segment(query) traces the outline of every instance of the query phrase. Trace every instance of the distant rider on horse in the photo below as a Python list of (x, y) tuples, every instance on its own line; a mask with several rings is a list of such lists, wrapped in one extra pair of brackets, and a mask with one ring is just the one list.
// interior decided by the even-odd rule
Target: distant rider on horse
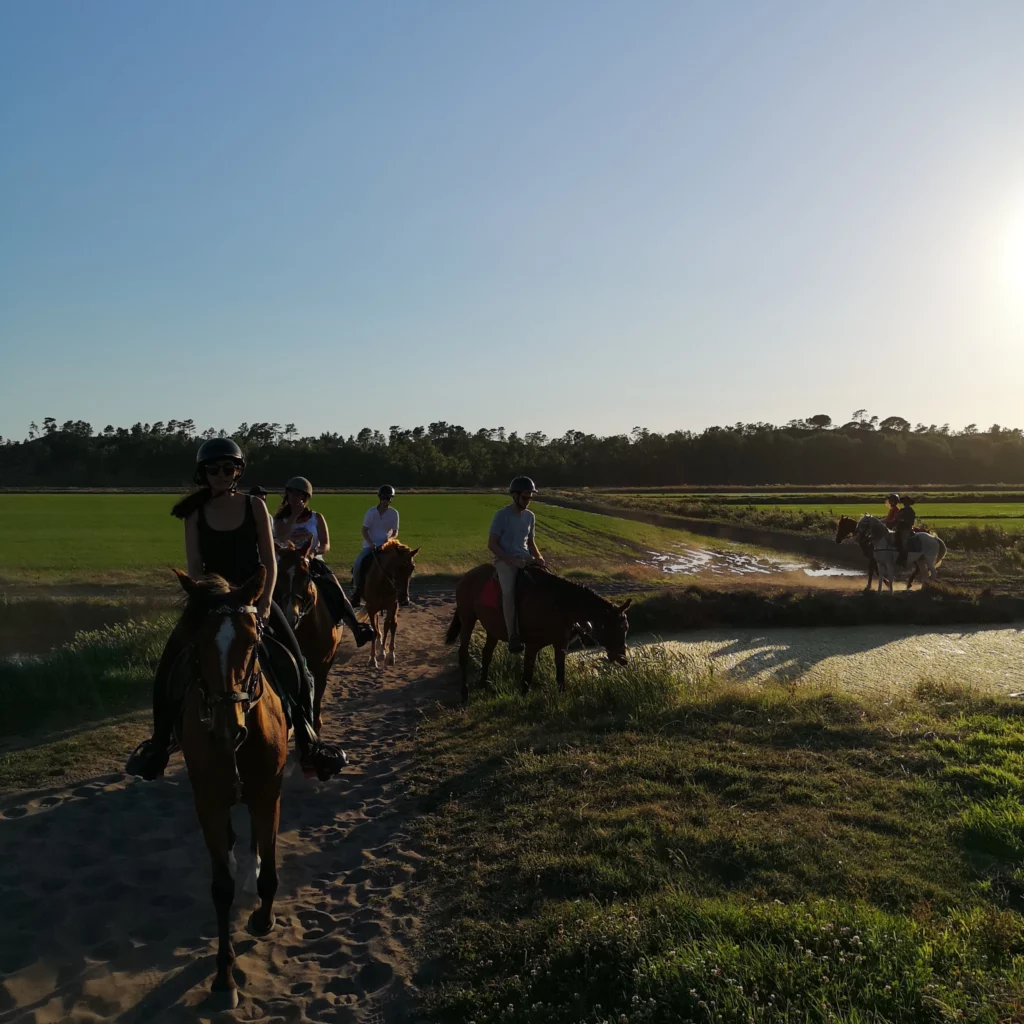
[(883, 522), (887, 529), (895, 531), (897, 526), (897, 522), (899, 511), (900, 496), (897, 493), (893, 492), (886, 496), (887, 510)]
[[(245, 458), (239, 446), (229, 438), (213, 438), (200, 446), (194, 479), (199, 488), (175, 505), (171, 514), (184, 521), (187, 573), (195, 580), (214, 573), (235, 587), (244, 584), (263, 565), (266, 570), (266, 583), (256, 608), (257, 620), (265, 625), (268, 636), (284, 649), (282, 655), (290, 670), (271, 674), (272, 681), (291, 714), (301, 764), (324, 780), (336, 774), (348, 763), (344, 751), (320, 741), (313, 724), (313, 682), (293, 632), (280, 608), (272, 600), (277, 571), (271, 518), (262, 498), (239, 493), (236, 486), (245, 469)], [(175, 726), (181, 714), (185, 696), (184, 689), (176, 685), (180, 667), (194, 673), (188, 654), (190, 625), (183, 618), (171, 633), (154, 676), (154, 733), (131, 754), (125, 771), (152, 780), (163, 774), (168, 761)], [(268, 669), (271, 657), (264, 658), (266, 639), (261, 647), (261, 666)]]
[(382, 485), (378, 491), (378, 503), (366, 511), (362, 526), (363, 546), (353, 566), (353, 603), (357, 606), (361, 603), (363, 587), (370, 562), (375, 552), (389, 540), (398, 537), (399, 529), (399, 513), (391, 504), (395, 496), (395, 488), (390, 485)]
[(512, 481), (509, 488), (512, 502), (496, 512), (490, 527), (488, 546), (492, 554), (502, 593), (502, 604), (507, 630), (509, 652), (518, 653), (525, 648), (518, 634), (516, 616), (516, 584), (519, 570), (533, 564), (543, 567), (546, 563), (535, 542), (535, 514), (527, 508), (537, 491), (534, 481), (526, 476), (519, 476)]
[(331, 549), (327, 524), (322, 514), (309, 508), (313, 488), (309, 480), (299, 475), (286, 482), (284, 498), (274, 517), (275, 541), (279, 547), (286, 547), (290, 541), (297, 549), (309, 543), (310, 575), (326, 603), (334, 622), (348, 624), (357, 646), (361, 646), (375, 637), (372, 626), (357, 619), (354, 610), (338, 580), (323, 558)]
[(901, 499), (903, 506), (895, 516), (895, 536), (898, 553), (896, 564), (901, 567), (905, 568), (907, 564), (908, 542), (913, 534), (913, 530), (916, 520), (916, 513), (912, 506), (909, 498), (905, 497)]

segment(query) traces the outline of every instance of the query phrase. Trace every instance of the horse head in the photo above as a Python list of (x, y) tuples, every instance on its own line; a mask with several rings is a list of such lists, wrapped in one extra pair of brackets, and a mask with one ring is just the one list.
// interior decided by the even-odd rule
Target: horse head
[(629, 627), (627, 613), (632, 603), (632, 599), (627, 599), (621, 606), (608, 602), (604, 615), (595, 616), (596, 620), (590, 624), (598, 642), (606, 649), (608, 660), (616, 664), (627, 665), (627, 636)]
[(399, 606), (406, 607), (410, 602), (409, 589), (411, 578), (415, 570), (414, 558), (421, 548), (411, 549), (406, 545), (395, 539), (391, 539), (382, 546), (379, 553), (380, 567), (387, 581), (397, 594)]
[(246, 738), (245, 718), (251, 703), (258, 669), (257, 656), (260, 628), (255, 605), (263, 593), (266, 581), (266, 569), (262, 566), (240, 587), (232, 588), (221, 577), (213, 576), (196, 581), (180, 570), (174, 570), (187, 597), (186, 614), (195, 614), (197, 622), (193, 639), (198, 686), (204, 703), (203, 719), (208, 723), (211, 732), (232, 754)]
[(291, 542), (279, 552), (278, 571), (274, 594), (274, 601), (281, 609), (293, 631), (297, 628), (302, 619), (313, 610), (317, 601), (317, 590), (310, 572), (313, 541), (311, 537), (298, 549)]
[(843, 515), (838, 521), (835, 537), (836, 544), (842, 543), (846, 538), (854, 535), (857, 529), (858, 523), (851, 517)]

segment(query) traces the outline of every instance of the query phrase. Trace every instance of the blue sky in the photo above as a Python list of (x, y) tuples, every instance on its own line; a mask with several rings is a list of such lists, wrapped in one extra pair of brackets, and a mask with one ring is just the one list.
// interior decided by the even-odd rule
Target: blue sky
[(0, 435), (19, 437), (46, 414), (104, 425), (186, 418), (229, 429), (241, 421), (294, 421), (303, 433), (444, 421), (514, 430), (621, 432), (639, 425), (661, 430), (826, 413), (843, 420), (856, 408), (930, 422), (1024, 425), (1019, 392), (1024, 371), (1024, 3), (653, 2), (207, 3), (24, 3), (0, 5)]

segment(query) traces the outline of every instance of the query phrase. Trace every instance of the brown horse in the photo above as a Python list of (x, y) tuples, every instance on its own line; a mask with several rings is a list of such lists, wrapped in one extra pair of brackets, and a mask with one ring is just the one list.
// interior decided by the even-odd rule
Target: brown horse
[[(377, 638), (379, 638), (385, 665), (395, 665), (395, 636), (397, 628), (399, 606), (406, 607), (409, 603), (409, 584), (415, 569), (414, 558), (421, 548), (411, 549), (393, 537), (370, 556), (371, 562), (365, 573), (363, 589), (365, 604), (369, 619), (377, 635), (372, 642), (369, 663), (373, 667), (382, 667), (377, 657)], [(391, 641), (387, 645), (389, 631)]]
[(290, 543), (280, 553), (274, 598), (296, 635), (301, 651), (314, 678), (314, 726), (319, 734), (322, 727), (321, 707), (328, 675), (342, 637), (343, 627), (335, 623), (325, 600), (320, 597), (318, 589), (310, 573), (310, 549), (312, 540), (297, 549)]
[(194, 655), (186, 690), (181, 725), (176, 731), (194, 794), (195, 805), (212, 862), (212, 894), (217, 916), (219, 944), (212, 998), (219, 1007), (235, 1008), (239, 1000), (232, 972), (235, 956), (231, 941), (230, 913), (236, 889), (231, 870), (233, 837), (229, 808), (238, 801), (248, 805), (258, 873), (256, 887), (261, 903), (248, 920), (248, 932), (261, 937), (274, 927), (273, 901), (277, 890), (276, 846), (280, 812), (280, 793), (287, 752), (287, 725), (280, 699), (264, 681), (259, 662), (260, 631), (255, 606), (265, 587), (266, 571), (262, 566), (243, 586), (233, 589), (219, 576), (196, 581), (180, 570), (175, 570), (188, 599), (182, 619), (189, 625)]
[[(538, 568), (530, 568), (520, 573), (517, 594), (520, 634), (525, 646), (522, 689), (525, 694), (532, 683), (537, 654), (545, 647), (553, 645), (558, 689), (564, 691), (566, 650), (574, 636), (590, 637), (606, 649), (609, 662), (626, 665), (627, 612), (632, 602), (615, 605), (588, 588)], [(507, 629), (492, 565), (484, 563), (464, 575), (456, 585), (456, 611), (445, 638), (447, 645), (460, 638), (459, 661), (462, 677), (462, 701), (469, 700), (469, 643), (475, 625), (479, 620), (487, 633), (482, 655), (480, 686), (485, 685), (492, 654), (499, 640), (507, 642)]]

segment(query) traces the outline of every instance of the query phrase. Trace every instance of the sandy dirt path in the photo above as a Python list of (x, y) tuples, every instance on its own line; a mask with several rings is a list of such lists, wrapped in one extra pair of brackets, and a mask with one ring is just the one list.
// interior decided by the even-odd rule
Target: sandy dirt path
[[(700, 671), (711, 667), (715, 673), (755, 683), (777, 679), (809, 685), (833, 686), (847, 692), (885, 696), (922, 681), (951, 682), (1005, 695), (1024, 691), (1024, 631), (1019, 627), (962, 626), (957, 628), (873, 625), (841, 628), (729, 629), (688, 632), (662, 638), (660, 645)], [(649, 645), (653, 638), (637, 638)]]
[[(146, 784), (118, 773), (80, 782), (76, 786), (4, 798), (0, 817), (0, 1022), (194, 1022), (235, 1020), (373, 1022), (415, 1021), (411, 950), (420, 935), (422, 857), (414, 842), (416, 809), (406, 795), (405, 775), (414, 755), (414, 735), (423, 707), (456, 697), (440, 637), (451, 609), (438, 597), (402, 614), (398, 638), (398, 667), (373, 671), (347, 639), (329, 686), (324, 716), (326, 737), (343, 743), (352, 762), (341, 780), (322, 785), (295, 774), (286, 779), (282, 807), (276, 930), (266, 939), (252, 939), (243, 928), (254, 899), (237, 889), (233, 921), (241, 1004), (231, 1013), (212, 1014), (205, 1006), (214, 969), (215, 917), (209, 892), (210, 870), (181, 757), (176, 754), (164, 779)], [(239, 853), (248, 849), (249, 826), (244, 814), (235, 817)]]

